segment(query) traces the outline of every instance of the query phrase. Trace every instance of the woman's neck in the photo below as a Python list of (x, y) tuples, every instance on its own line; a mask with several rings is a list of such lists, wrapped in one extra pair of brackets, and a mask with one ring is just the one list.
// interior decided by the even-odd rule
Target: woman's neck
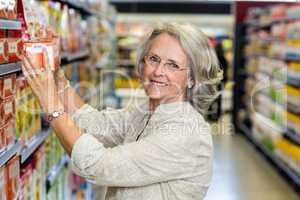
[(151, 114), (153, 113), (160, 104), (165, 104), (177, 102), (184, 101), (184, 98), (168, 99), (167, 100), (163, 99), (151, 99), (150, 97), (149, 104), (149, 110)]

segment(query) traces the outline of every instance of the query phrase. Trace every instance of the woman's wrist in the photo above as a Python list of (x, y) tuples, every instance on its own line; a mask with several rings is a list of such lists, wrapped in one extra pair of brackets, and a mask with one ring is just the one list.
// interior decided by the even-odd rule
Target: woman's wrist
[(65, 83), (64, 84), (62, 87), (61, 84), (58, 90), (58, 94), (63, 94), (67, 89), (71, 87), (70, 82), (68, 81)]

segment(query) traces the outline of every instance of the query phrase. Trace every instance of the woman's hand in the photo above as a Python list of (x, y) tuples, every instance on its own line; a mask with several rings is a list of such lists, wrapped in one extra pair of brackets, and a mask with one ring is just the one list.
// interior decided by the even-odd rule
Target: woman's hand
[(66, 89), (70, 87), (70, 83), (68, 79), (66, 78), (63, 70), (61, 69), (59, 69), (54, 72), (54, 78), (58, 91), (59, 94), (62, 94)]
[[(44, 112), (48, 114), (50, 114), (55, 111), (63, 109), (63, 105), (60, 100), (59, 98), (57, 86), (56, 86), (54, 77), (53, 73), (50, 69), (49, 62), (46, 62), (46, 64), (45, 69), (38, 69), (35, 64), (33, 60), (30, 57), (24, 56), (22, 67), (22, 69), (23, 73), (27, 80), (34, 94), (37, 98)], [(48, 60), (47, 57), (45, 60), (49, 61)]]

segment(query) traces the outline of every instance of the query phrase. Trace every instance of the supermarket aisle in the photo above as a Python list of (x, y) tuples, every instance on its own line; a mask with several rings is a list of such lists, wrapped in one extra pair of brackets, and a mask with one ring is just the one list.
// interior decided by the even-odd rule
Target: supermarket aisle
[(259, 199), (268, 200), (280, 200), (284, 199), (289, 200), (299, 200), (300, 198), (286, 182), (271, 165), (264, 160), (244, 137), (240, 135), (224, 134), (222, 135), (214, 135), (215, 156), (213, 181), (205, 200), (261, 200)]

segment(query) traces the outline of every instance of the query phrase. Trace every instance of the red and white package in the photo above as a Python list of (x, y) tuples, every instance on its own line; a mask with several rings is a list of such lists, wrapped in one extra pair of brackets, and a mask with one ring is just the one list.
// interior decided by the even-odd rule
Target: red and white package
[(6, 187), (7, 189), (6, 184), (7, 180), (6, 179), (6, 168), (7, 167), (4, 166), (0, 167), (0, 199), (3, 200), (7, 200)]
[(53, 71), (57, 70), (60, 66), (59, 39), (56, 37), (49, 40), (24, 42), (24, 48), (26, 56), (27, 56), (31, 59), (35, 66), (36, 66), (41, 69), (45, 68), (48, 63), (50, 68)]
[(7, 12), (9, 1), (7, 0), (0, 0), (0, 18), (7, 18), (8, 16), (7, 15), (8, 13)]
[(13, 200), (17, 197), (20, 186), (20, 161), (19, 156), (15, 156), (10, 160), (9, 160), (6, 167), (7, 167), (7, 175), (6, 188), (8, 200)]
[(6, 147), (5, 143), (4, 136), (3, 128), (1, 126), (0, 129), (0, 154), (5, 147)]
[(1, 90), (0, 94), (2, 94), (1, 98), (4, 99), (6, 98), (14, 95), (16, 91), (16, 74), (11, 74), (6, 76), (0, 77), (0, 90)]
[(7, 52), (8, 54), (8, 49), (7, 40), (4, 38), (0, 38), (0, 64), (3, 64), (8, 62), (8, 57)]
[(3, 131), (5, 146), (8, 146), (15, 142), (16, 137), (15, 134), (15, 125), (14, 120), (12, 120), (10, 121), (3, 126)]
[(1, 128), (4, 124), (4, 120), (5, 122), (4, 117), (4, 109), (2, 100), (1, 99), (0, 106), (0, 126)]
[(5, 124), (12, 120), (15, 116), (16, 109), (15, 106), (16, 102), (15, 104), (15, 99), (12, 95), (11, 97), (7, 98), (3, 101), (3, 120)]
[(8, 3), (7, 8), (7, 18), (10, 19), (17, 19), (17, 0), (5, 0), (8, 2), (7, 5)]
[(7, 51), (8, 58), (8, 62), (11, 63), (20, 61), (22, 58), (21, 59), (22, 54), (23, 44), (22, 40), (19, 38), (8, 38), (6, 39), (7, 43), (8, 53)]

